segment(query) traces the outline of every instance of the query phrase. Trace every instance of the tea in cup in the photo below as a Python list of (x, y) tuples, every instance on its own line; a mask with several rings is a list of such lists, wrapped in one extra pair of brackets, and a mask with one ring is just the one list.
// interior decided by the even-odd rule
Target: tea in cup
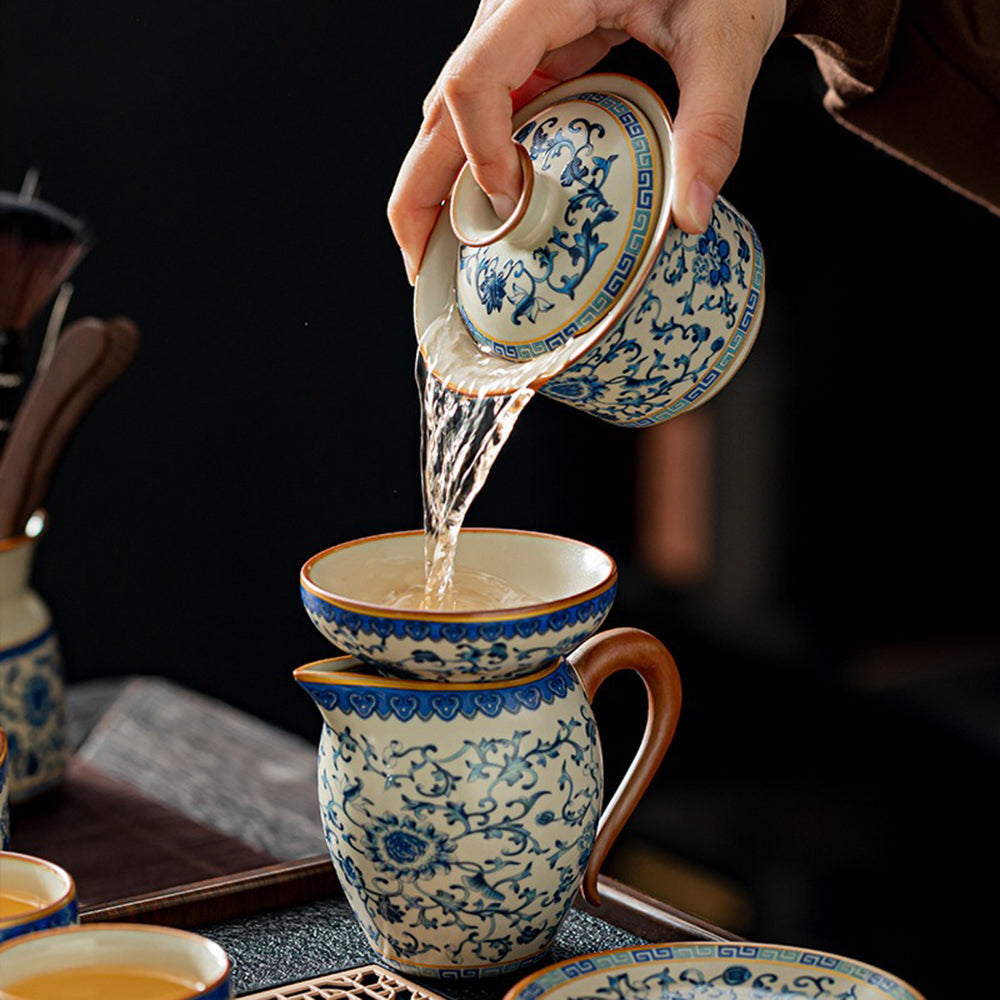
[(48, 931), (0, 945), (0, 1000), (196, 1000), (228, 1000), (232, 997), (231, 964), (224, 950), (212, 941), (191, 932), (138, 924), (99, 924)]
[(77, 923), (77, 901), (74, 881), (64, 869), (44, 859), (0, 850), (0, 942), (45, 929), (63, 927)]
[(299, 577), (303, 602), (313, 624), (336, 646), (387, 673), (433, 681), (494, 681), (527, 675), (576, 648), (599, 628), (611, 607), (616, 590), (617, 570), (613, 558), (592, 545), (560, 536), (519, 530), (465, 528), (460, 531), (455, 558), (455, 578), (461, 605), (454, 610), (423, 609), (409, 600), (422, 590), (424, 579), (424, 532), (396, 532), (343, 543), (320, 553), (305, 562)]

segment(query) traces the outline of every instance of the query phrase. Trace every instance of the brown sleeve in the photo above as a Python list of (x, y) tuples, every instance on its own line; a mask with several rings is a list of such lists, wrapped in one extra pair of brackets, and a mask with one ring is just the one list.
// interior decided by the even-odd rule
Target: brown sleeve
[(812, 49), (828, 88), (823, 104), (843, 125), (1000, 215), (1000, 2), (996, 0), (862, 0), (853, 4), (839, 0), (789, 0), (784, 33), (795, 35)]

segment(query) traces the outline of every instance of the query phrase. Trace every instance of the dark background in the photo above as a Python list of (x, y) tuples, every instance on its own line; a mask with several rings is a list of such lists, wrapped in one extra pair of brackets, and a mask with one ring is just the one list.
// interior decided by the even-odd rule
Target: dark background
[[(615, 863), (643, 888), (676, 900), (670, 885), (628, 867), (629, 843), (746, 901), (731, 920), (747, 936), (840, 951), (890, 968), (932, 996), (949, 995), (958, 940), (969, 955), (968, 911), (996, 877), (994, 800), (1000, 739), (997, 674), (995, 428), (998, 219), (842, 130), (821, 110), (822, 83), (806, 49), (784, 38), (767, 57), (751, 103), (741, 160), (723, 191), (757, 227), (767, 257), (767, 306), (759, 341), (742, 373), (711, 406), (717, 469), (711, 574), (698, 588), (669, 588), (648, 571), (636, 537), (636, 431), (617, 430), (543, 398), (521, 420), (468, 521), (554, 531), (602, 545), (621, 563), (621, 597), (608, 624), (644, 626), (672, 645), (685, 681), (685, 708), (676, 742)], [(81, 427), (51, 488), (51, 530), (38, 554), (34, 581), (56, 615), (71, 681), (116, 674), (163, 674), (312, 738), (320, 720), (289, 677), (293, 666), (331, 652), (299, 607), (297, 571), (307, 556), (340, 540), (419, 524), (418, 422), (410, 291), (385, 218), (385, 200), (419, 120), (421, 100), (473, 14), (472, 3), (343, 5), (313, 1), (119, 3), (4, 5), (0, 28), (0, 188), (17, 190), (27, 167), (40, 168), (43, 198), (90, 220), (97, 241), (78, 271), (69, 316), (130, 314), (144, 331), (139, 359)], [(610, 778), (619, 776), (639, 736), (641, 692), (626, 679), (603, 692), (600, 716)], [(677, 107), (669, 69), (638, 46), (627, 45), (606, 63), (651, 82)]]

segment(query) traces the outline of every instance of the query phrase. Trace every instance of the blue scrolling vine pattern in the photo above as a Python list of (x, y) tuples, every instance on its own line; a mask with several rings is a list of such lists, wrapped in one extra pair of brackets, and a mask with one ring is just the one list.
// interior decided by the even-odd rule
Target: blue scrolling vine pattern
[[(759, 305), (764, 272), (758, 239), (746, 221), (721, 198), (716, 200), (710, 225), (704, 234), (692, 236), (674, 229), (639, 297), (620, 322), (577, 362), (543, 387), (543, 394), (585, 407), (597, 416), (618, 423), (646, 424), (671, 416), (698, 398), (721, 376), (722, 362), (730, 360), (750, 331)], [(721, 323), (709, 317), (716, 313)]]
[[(541, 171), (548, 171), (555, 161), (566, 158), (559, 179), (561, 187), (573, 189), (563, 214), (564, 229), (556, 224), (549, 239), (533, 251), (534, 272), (521, 259), (501, 261), (499, 255), (478, 248), (462, 247), (458, 266), (489, 314), (501, 311), (507, 302), (514, 306), (510, 322), (519, 326), (523, 318), (534, 324), (539, 314), (553, 308), (554, 301), (539, 294), (542, 289), (573, 299), (577, 288), (591, 270), (598, 257), (609, 245), (600, 239), (599, 226), (618, 217), (618, 211), (610, 205), (602, 190), (618, 154), (603, 157), (594, 155), (594, 138), (601, 139), (606, 134), (604, 126), (581, 117), (574, 118), (564, 127), (558, 127), (558, 117), (551, 117), (539, 123), (529, 123), (514, 138), (523, 143), (532, 131), (529, 153)], [(563, 251), (572, 267), (557, 274), (555, 266)]]
[(570, 652), (599, 627), (614, 601), (617, 586), (613, 581), (600, 593), (554, 611), (546, 611), (523, 618), (502, 620), (443, 621), (395, 618), (357, 613), (343, 608), (302, 586), (301, 595), (306, 611), (318, 629), (340, 647), (364, 661), (427, 677), (450, 675), (455, 678), (470, 679), (492, 676), (501, 664), (507, 673), (522, 673)]
[(441, 750), (438, 741), (373, 740), (361, 729), (325, 727), (320, 753), (321, 812), (327, 845), (355, 912), (372, 944), (388, 958), (438, 966), (497, 965), (543, 951), (551, 941), (579, 883), (595, 834), (602, 788), (600, 757), (592, 715), (579, 706), (558, 719), (549, 735), (540, 735), (529, 726), (504, 728), (506, 735), (462, 739)]

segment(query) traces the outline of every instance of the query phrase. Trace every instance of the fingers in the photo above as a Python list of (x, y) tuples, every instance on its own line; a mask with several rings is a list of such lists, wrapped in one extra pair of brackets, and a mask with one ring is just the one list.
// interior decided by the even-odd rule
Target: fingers
[(525, 84), (537, 86), (536, 94), (550, 85), (544, 77), (528, 80), (549, 51), (564, 50), (561, 59), (572, 62), (565, 48), (595, 29), (591, 4), (586, 0), (552, 0), (540, 6), (528, 0), (487, 0), (481, 6), (470, 34), (449, 60), (425, 103), (425, 120), (415, 142), (403, 162), (388, 204), (389, 221), (404, 258), (408, 278), (413, 284), (428, 237), (464, 159), (468, 158), (477, 181), (491, 197), (503, 218), (510, 214), (520, 193), (521, 170), (511, 137), (512, 91)]
[(388, 203), (388, 215), (391, 227), (402, 254), (408, 279), (411, 285), (415, 282), (427, 240), (434, 226), (442, 203), (448, 195), (452, 184), (465, 159), (465, 155), (443, 101), (439, 99), (432, 104), (416, 139), (403, 161)]
[(490, 197), (501, 218), (506, 218), (513, 210), (520, 192), (521, 172), (511, 138), (511, 93), (525, 83), (547, 54), (591, 34), (596, 25), (593, 5), (585, 0), (551, 0), (543, 5), (526, 0), (509, 0), (474, 30), (453, 56), (439, 86), (476, 179)]
[(714, 201), (736, 163), (740, 150), (750, 84), (744, 85), (739, 73), (730, 65), (721, 65), (717, 62), (700, 54), (682, 62), (683, 69), (675, 66), (680, 92), (679, 106), (674, 129), (675, 152), (674, 157), (675, 182), (674, 223), (689, 233), (702, 233), (708, 226)]
[(752, 0), (723, 7), (702, 4), (678, 5), (669, 21), (662, 18), (646, 27), (650, 35), (648, 43), (669, 61), (676, 76), (680, 94), (678, 111), (674, 125), (674, 152), (675, 188), (673, 212), (675, 225), (690, 233), (702, 233), (709, 224), (713, 203), (739, 156), (750, 91), (759, 70), (761, 58), (777, 32), (771, 12), (778, 7), (770, 0)]
[(521, 171), (511, 135), (511, 113), (554, 83), (585, 73), (615, 45), (631, 36), (650, 46), (671, 64), (680, 88), (680, 102), (674, 130), (674, 222), (687, 232), (703, 232), (709, 222), (713, 203), (738, 158), (749, 95), (763, 55), (783, 23), (785, 0), (729, 0), (726, 4), (692, 0), (625, 0), (615, 3), (592, 0), (482, 0), (471, 31), (447, 63), (425, 103), (425, 121), (402, 166), (389, 203), (389, 217), (412, 283), (441, 205), (465, 159), (502, 218), (510, 214), (520, 193)]

